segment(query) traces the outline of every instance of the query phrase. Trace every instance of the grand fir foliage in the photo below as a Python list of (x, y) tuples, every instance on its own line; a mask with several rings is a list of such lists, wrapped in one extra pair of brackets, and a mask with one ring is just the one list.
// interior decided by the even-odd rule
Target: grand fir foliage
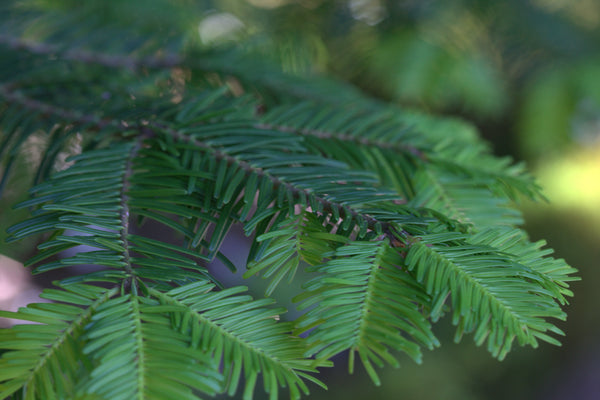
[[(61, 280), (41, 295), (46, 301), (0, 315), (32, 322), (0, 331), (0, 398), (47, 399), (194, 399), (224, 393), (252, 398), (259, 385), (275, 400), (284, 388), (294, 400), (319, 384), (318, 368), (330, 366), (333, 355), (349, 351), (349, 370), (362, 365), (378, 385), (377, 367), (400, 364), (404, 353), (419, 363), (422, 351), (439, 345), (431, 325), (447, 313), (456, 327), (456, 340), (467, 334), (501, 360), (515, 344), (537, 346), (539, 341), (557, 344), (555, 320), (562, 320), (573, 269), (538, 243), (532, 243), (518, 226), (522, 220), (512, 204), (520, 198), (541, 199), (539, 189), (520, 165), (493, 156), (468, 124), (409, 111), (370, 99), (342, 83), (323, 78), (286, 75), (263, 58), (260, 46), (206, 47), (197, 41), (197, 14), (184, 12), (189, 3), (140, 3), (140, 9), (128, 7), (136, 2), (65, 2), (3, 1), (0, 7), (0, 151), (3, 191), (10, 190), (16, 172), (30, 171), (30, 196), (14, 207), (29, 211), (30, 217), (8, 228), (9, 243), (33, 236), (38, 246), (29, 264), (36, 274), (79, 265), (95, 265), (99, 268)], [(241, 226), (252, 241), (245, 277), (261, 276), (269, 282), (264, 298), (252, 298), (242, 286), (224, 287), (205, 266), (215, 258), (236, 269), (219, 250), (233, 224)], [(302, 316), (290, 321), (271, 296), (279, 284), (292, 281), (300, 268), (309, 276), (296, 300)], [(160, 239), (146, 233), (149, 221), (162, 227)], [(177, 26), (168, 16), (175, 7), (184, 16)]]

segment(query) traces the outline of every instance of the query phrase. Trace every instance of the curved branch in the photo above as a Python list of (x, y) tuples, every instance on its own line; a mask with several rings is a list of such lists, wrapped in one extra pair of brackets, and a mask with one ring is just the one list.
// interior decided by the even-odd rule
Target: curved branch
[[(255, 174), (259, 177), (265, 177), (271, 181), (275, 189), (283, 185), (296, 199), (311, 197), (322, 206), (324, 211), (331, 214), (336, 213), (358, 220), (364, 220), (369, 230), (376, 231), (378, 224), (384, 233), (390, 240), (394, 240), (394, 236), (391, 232), (392, 224), (388, 221), (380, 220), (372, 216), (346, 205), (332, 201), (320, 196), (312, 195), (309, 190), (297, 187), (291, 183), (282, 180), (270, 174), (261, 168), (255, 167), (246, 161), (240, 160), (204, 142), (192, 138), (180, 131), (158, 122), (140, 121), (136, 122), (115, 120), (86, 114), (76, 111), (54, 106), (28, 97), (17, 91), (11, 90), (7, 85), (0, 85), (0, 95), (9, 100), (16, 102), (26, 108), (40, 113), (53, 115), (67, 120), (71, 123), (76, 123), (84, 125), (90, 125), (100, 129), (110, 126), (126, 129), (137, 126), (143, 138), (157, 136), (157, 130), (161, 131), (180, 141), (192, 144), (198, 148), (210, 151), (217, 160), (224, 160), (230, 165), (236, 165), (247, 174)], [(410, 236), (405, 231), (401, 233), (406, 236)]]
[(248, 175), (252, 174), (269, 179), (275, 189), (281, 186), (285, 187), (296, 199), (312, 197), (317, 203), (322, 205), (324, 211), (330, 214), (334, 213), (334, 210), (341, 215), (348, 216), (355, 219), (361, 219), (365, 221), (369, 229), (374, 231), (377, 230), (376, 226), (379, 225), (384, 232), (388, 232), (391, 226), (389, 222), (385, 221), (381, 221), (367, 214), (350, 207), (337, 202), (331, 201), (323, 197), (314, 195), (307, 189), (300, 188), (293, 184), (282, 180), (270, 174), (261, 168), (252, 166), (250, 163), (239, 159), (211, 146), (204, 142), (194, 139), (179, 131), (157, 123), (151, 123), (146, 129), (153, 127), (163, 130), (174, 138), (183, 142), (191, 144), (199, 148), (207, 150), (211, 152), (217, 160), (224, 160), (230, 165), (236, 165), (244, 171)]

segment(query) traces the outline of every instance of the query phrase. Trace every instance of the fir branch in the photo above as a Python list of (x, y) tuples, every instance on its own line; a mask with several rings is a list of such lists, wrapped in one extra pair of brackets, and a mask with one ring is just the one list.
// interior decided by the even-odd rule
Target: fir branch
[[(72, 110), (54, 106), (25, 96), (17, 91), (13, 91), (6, 87), (0, 86), (0, 94), (9, 100), (14, 101), (26, 108), (44, 115), (49, 114), (64, 119), (70, 123), (76, 123), (88, 128), (93, 127), (100, 129), (108, 127), (115, 127), (122, 131), (130, 130), (136, 127), (142, 137), (147, 138), (160, 136), (161, 132), (166, 134), (179, 141), (191, 144), (200, 149), (209, 151), (217, 161), (223, 160), (229, 165), (235, 165), (242, 169), (247, 176), (254, 174), (259, 177), (265, 177), (271, 182), (274, 188), (284, 187), (297, 200), (311, 198), (321, 206), (324, 213), (343, 216), (353, 220), (365, 222), (369, 231), (376, 232), (381, 231), (391, 241), (396, 242), (396, 237), (392, 232), (392, 222), (376, 218), (364, 212), (347, 205), (336, 202), (314, 194), (310, 190), (298, 187), (277, 177), (270, 174), (261, 168), (252, 166), (250, 163), (228, 154), (223, 151), (204, 142), (191, 137), (187, 134), (171, 127), (166, 123), (146, 120), (138, 122), (102, 118), (92, 115), (84, 114), (76, 110)], [(407, 243), (411, 243), (411, 235), (397, 226), (393, 228), (407, 239)], [(261, 127), (260, 123), (254, 127)], [(265, 124), (262, 129), (267, 129)]]
[(405, 143), (398, 143), (387, 141), (371, 139), (346, 133), (341, 133), (317, 129), (299, 128), (292, 126), (271, 124), (267, 123), (260, 123), (253, 126), (259, 129), (272, 130), (288, 133), (292, 133), (301, 136), (309, 136), (327, 140), (333, 139), (338, 141), (345, 142), (382, 149), (397, 151), (410, 154), (426, 162), (428, 157), (423, 150)]
[(235, 394), (243, 372), (245, 379), (244, 398), (251, 398), (259, 371), (263, 376), (264, 386), (271, 400), (277, 399), (278, 386), (288, 386), (291, 399), (299, 399), (300, 391), (309, 394), (303, 378), (323, 386), (320, 382), (305, 372), (316, 372), (316, 368), (331, 365), (323, 359), (304, 358), (305, 345), (301, 339), (290, 334), (292, 327), (290, 323), (279, 321), (279, 314), (286, 310), (265, 307), (273, 303), (270, 299), (254, 300), (249, 296), (239, 294), (246, 291), (245, 287), (232, 287), (219, 292), (213, 291), (214, 286), (207, 282), (198, 281), (171, 290), (165, 293), (150, 288), (150, 293), (173, 312), (174, 327), (192, 338), (192, 346), (208, 352), (222, 365), (224, 375), (228, 380), (226, 389), (229, 395)]
[[(77, 344), (98, 308), (110, 300), (117, 293), (116, 289), (107, 290), (86, 285), (71, 285), (60, 290), (46, 289), (40, 297), (59, 302), (55, 304), (42, 303), (32, 304), (15, 312), (0, 311), (2, 317), (13, 318), (36, 323), (35, 325), (21, 325), (11, 329), (0, 330), (0, 347), (9, 351), (0, 360), (0, 374), (2, 378), (0, 384), (0, 397), (5, 398), (22, 387), (29, 398), (61, 398), (74, 397), (74, 389), (78, 379), (90, 365), (86, 357), (81, 355), (81, 346)], [(16, 364), (7, 356), (28, 361)]]
[[(75, 11), (39, 9), (27, 0), (1, 5), (6, 26), (0, 29), (0, 161), (6, 165), (3, 181), (31, 138), (46, 130), (47, 147), (30, 198), (19, 205), (32, 211), (32, 217), (9, 228), (10, 241), (42, 233), (49, 235), (30, 262), (38, 273), (81, 264), (100, 266), (101, 270), (64, 279), (64, 290), (47, 297), (60, 303), (31, 306), (14, 314), (43, 324), (0, 331), (0, 344), (10, 351), (0, 359), (0, 398), (19, 390), (24, 398), (70, 398), (92, 396), (122, 400), (160, 398), (192, 399), (221, 392), (234, 395), (241, 384), (249, 400), (259, 378), (273, 400), (286, 385), (294, 399), (309, 391), (305, 381), (320, 383), (311, 375), (340, 351), (349, 351), (351, 370), (357, 353), (375, 383), (379, 380), (373, 366), (398, 363), (394, 352), (404, 352), (419, 362), (422, 349), (439, 345), (430, 326), (450, 307), (458, 336), (470, 332), (496, 356), (502, 359), (514, 342), (536, 346), (538, 340), (558, 344), (550, 334), (562, 334), (547, 318), (562, 319), (574, 270), (561, 260), (550, 259), (542, 243), (529, 243), (509, 202), (524, 194), (536, 199), (537, 187), (517, 164), (493, 157), (474, 129), (461, 122), (398, 109), (332, 80), (287, 75), (247, 48), (194, 48), (190, 40), (181, 54), (168, 49), (179, 40), (167, 29), (154, 36), (140, 18), (125, 23), (102, 2), (81, 4)], [(271, 298), (253, 300), (242, 286), (223, 288), (199, 260), (209, 262), (217, 255), (232, 224), (242, 223), (248, 236), (255, 233), (246, 276), (257, 274), (273, 277), (268, 293), (286, 276), (291, 280), (301, 261), (308, 263), (307, 272), (314, 273), (297, 299), (308, 312), (294, 322), (278, 321), (285, 308), (270, 309)], [(182, 240), (179, 244), (132, 231), (133, 218), (155, 221)], [(66, 169), (52, 172), (53, 163), (74, 131), (80, 133), (82, 146)], [(66, 258), (59, 255), (82, 244), (91, 247)]]
[[(558, 286), (529, 268), (516, 262), (511, 256), (486, 245), (473, 245), (466, 241), (467, 236), (449, 232), (421, 236), (409, 249), (405, 261), (409, 271), (414, 271), (416, 278), (433, 298), (445, 300), (446, 296), (450, 295), (453, 312), (453, 323), (457, 326), (456, 339), (459, 340), (464, 333), (474, 333), (476, 343), (481, 344), (487, 340), (489, 352), (502, 360), (510, 350), (515, 337), (521, 345), (529, 344), (537, 348), (537, 339), (558, 345), (558, 341), (546, 333), (551, 332), (562, 336), (563, 332), (544, 319), (550, 317), (563, 320), (566, 316), (555, 300)], [(554, 265), (553, 259), (542, 259), (540, 263)], [(434, 313), (434, 320), (440, 316), (440, 311)]]
[(164, 54), (160, 56), (150, 56), (138, 57), (131, 55), (117, 55), (99, 52), (95, 52), (79, 49), (72, 49), (64, 50), (64, 46), (28, 40), (4, 34), (0, 35), (0, 44), (14, 50), (23, 50), (36, 55), (44, 55), (51, 56), (66, 60), (89, 64), (93, 64), (111, 68), (125, 69), (134, 72), (147, 68), (154, 69), (168, 69), (180, 66), (184, 60), (176, 54)]
[(125, 170), (122, 177), (122, 182), (120, 190), (120, 203), (121, 209), (119, 218), (121, 222), (120, 236), (123, 248), (122, 254), (126, 272), (129, 276), (129, 281), (127, 284), (131, 286), (132, 293), (137, 295), (138, 289), (138, 284), (136, 274), (131, 262), (129, 238), (130, 230), (130, 212), (128, 203), (130, 199), (128, 193), (131, 184), (130, 179), (133, 173), (133, 166), (134, 160), (137, 156), (142, 146), (143, 135), (135, 139), (136, 141), (130, 150), (129, 155), (126, 161)]
[(13, 85), (0, 85), (0, 95), (6, 100), (15, 104), (18, 104), (31, 111), (43, 115), (51, 115), (62, 119), (69, 123), (75, 123), (86, 126), (91, 126), (99, 129), (103, 129), (110, 126), (116, 127), (121, 129), (125, 129), (129, 126), (125, 123), (114, 120), (106, 119), (100, 117), (92, 114), (86, 114), (78, 110), (62, 108), (48, 103), (39, 101), (24, 95), (20, 92), (11, 87)]
[[(154, 122), (145, 122), (137, 123), (107, 119), (101, 119), (95, 116), (83, 114), (79, 111), (66, 109), (35, 100), (25, 96), (18, 92), (12, 91), (5, 87), (0, 86), (0, 94), (8, 100), (17, 102), (30, 110), (44, 114), (50, 114), (74, 123), (94, 126), (100, 129), (110, 126), (118, 127), (124, 130), (133, 126), (138, 126), (143, 136), (148, 137), (156, 136), (159, 131), (165, 132), (174, 138), (183, 142), (192, 144), (200, 149), (208, 150), (213, 154), (216, 160), (224, 160), (229, 165), (236, 165), (245, 171), (247, 175), (254, 174), (260, 177), (266, 177), (273, 183), (274, 189), (283, 186), (297, 199), (311, 196), (310, 190), (299, 188), (293, 185), (267, 173), (263, 169), (254, 167), (247, 162), (239, 159), (196, 139), (189, 136), (162, 123)], [(347, 206), (331, 201), (319, 196), (313, 196), (316, 201), (322, 205), (325, 212), (330, 213), (336, 212), (354, 219), (363, 219), (368, 225), (369, 229), (375, 231), (377, 223), (381, 225), (381, 230), (389, 231), (389, 222), (381, 221)]]
[(350, 350), (349, 367), (351, 374), (354, 368), (354, 352), (358, 353), (363, 365), (371, 378), (377, 384), (381, 383), (372, 364), (383, 366), (383, 361), (397, 367), (399, 363), (389, 350), (404, 352), (420, 363), (422, 345), (430, 349), (440, 344), (433, 334), (429, 321), (423, 315), (421, 308), (428, 305), (430, 300), (421, 287), (412, 277), (397, 267), (403, 263), (396, 250), (390, 247), (387, 240), (371, 241), (356, 241), (339, 247), (327, 262), (312, 268), (318, 275), (303, 285), (306, 291), (296, 298), (300, 303), (300, 309), (312, 308), (297, 321), (297, 330), (302, 333), (312, 329), (307, 339), (310, 344), (309, 354), (327, 358), (345, 350)]
[(358, 219), (364, 219), (371, 230), (375, 230), (376, 224), (381, 224), (383, 229), (388, 229), (389, 223), (378, 220), (351, 207), (335, 202), (328, 200), (324, 197), (313, 195), (311, 191), (307, 189), (300, 188), (293, 184), (282, 180), (277, 177), (270, 174), (262, 168), (252, 166), (250, 163), (239, 159), (211, 146), (206, 143), (199, 141), (173, 129), (163, 127), (171, 135), (180, 141), (192, 144), (196, 147), (210, 151), (214, 156), (216, 160), (222, 160), (226, 161), (228, 165), (235, 165), (242, 169), (247, 175), (254, 174), (259, 177), (265, 177), (272, 183), (274, 188), (276, 189), (282, 186), (297, 199), (312, 197), (323, 206), (323, 210), (327, 213), (333, 213), (334, 209), (342, 215), (347, 215), (351, 218)]

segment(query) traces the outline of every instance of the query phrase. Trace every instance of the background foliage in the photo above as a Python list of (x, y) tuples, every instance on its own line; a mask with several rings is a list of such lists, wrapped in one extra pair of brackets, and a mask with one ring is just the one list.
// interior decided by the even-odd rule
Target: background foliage
[[(222, 48), (232, 43), (243, 44), (246, 54), (269, 59), (291, 74), (302, 77), (318, 72), (332, 74), (349, 81), (375, 97), (440, 113), (458, 114), (476, 122), (501, 154), (511, 153), (526, 158), (534, 165), (551, 165), (548, 156), (577, 150), (577, 143), (596, 143), (600, 92), (597, 87), (598, 7), (594, 2), (539, 1), (528, 3), (509, 1), (496, 4), (484, 1), (419, 2), (347, 1), (253, 1), (244, 2), (233, 1), (199, 2), (153, 2), (151, 8), (141, 2), (109, 2), (95, 10), (105, 19), (115, 22), (110, 29), (119, 30), (122, 16), (134, 16), (144, 35), (162, 32), (175, 25), (188, 34), (184, 43), (168, 43), (171, 49), (194, 45)], [(567, 351), (544, 348), (543, 354), (521, 351), (498, 366), (492, 366), (482, 354), (462, 347), (424, 355), (432, 361), (417, 369), (405, 362), (399, 374), (407, 378), (400, 382), (397, 371), (385, 372), (380, 396), (402, 392), (409, 398), (507, 398), (533, 398), (550, 372), (540, 371), (533, 375), (531, 365), (550, 365), (554, 355), (567, 366), (576, 365), (579, 352), (571, 342), (589, 343), (598, 324), (594, 322), (584, 330), (568, 329)], [(259, 80), (262, 87), (272, 87), (273, 102), (281, 101), (275, 97), (284, 91), (301, 97), (316, 91), (259, 73), (248, 67), (246, 74), (248, 81)], [(566, 203), (568, 224), (539, 236), (573, 237), (587, 231), (597, 235), (589, 220), (579, 220), (573, 213), (580, 203)], [(585, 250), (597, 248), (590, 238), (578, 241), (582, 251), (569, 240), (569, 261), (585, 270), (593, 258), (584, 259)], [(200, 58), (197, 66), (210, 70), (217, 65), (235, 76), (241, 65), (232, 54), (223, 53), (205, 65)], [(345, 373), (331, 390), (360, 398), (362, 389), (372, 394), (373, 389), (349, 384)], [(317, 94), (333, 104), (345, 102), (354, 95), (351, 89), (341, 95), (324, 89)], [(555, 184), (557, 172), (546, 168), (550, 193), (559, 195), (565, 190)], [(536, 207), (529, 222), (536, 238), (537, 222), (544, 220)], [(586, 318), (598, 319), (586, 311), (573, 311), (576, 325)], [(4, 227), (21, 217), (15, 212), (1, 216)], [(135, 90), (151, 90), (153, 83), (140, 80)], [(44, 37), (44, 23), (26, 35)], [(593, 209), (599, 197), (592, 191), (586, 198)], [(591, 305), (595, 299), (582, 294), (575, 299), (575, 310), (578, 299)], [(525, 365), (526, 379), (514, 368), (518, 364)], [(2, 201), (12, 202), (20, 193), (10, 193)], [(580, 180), (583, 187), (597, 187), (588, 180)], [(12, 246), (3, 252), (18, 255)], [(28, 170), (24, 166), (15, 168), (18, 174)], [(572, 193), (574, 180), (566, 177)], [(439, 335), (446, 335), (443, 320)], [(60, 2), (67, 10), (74, 4)], [(596, 153), (589, 155), (593, 167)], [(506, 386), (507, 381), (515, 383), (516, 387)], [(443, 388), (444, 393), (436, 393), (436, 388)], [(80, 18), (75, 11), (70, 18)], [(560, 248), (559, 241), (550, 243)], [(339, 372), (325, 372), (334, 376)]]

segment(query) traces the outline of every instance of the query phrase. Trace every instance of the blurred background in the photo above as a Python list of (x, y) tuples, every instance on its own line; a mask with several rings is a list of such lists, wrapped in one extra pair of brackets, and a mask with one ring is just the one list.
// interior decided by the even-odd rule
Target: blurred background
[[(111, 16), (134, 15), (150, 29), (163, 29), (177, 23), (190, 41), (205, 47), (235, 45), (244, 46), (248, 52), (273, 60), (288, 73), (305, 77), (319, 73), (353, 83), (369, 96), (440, 115), (458, 116), (474, 123), (497, 155), (508, 155), (527, 164), (544, 188), (549, 204), (520, 204), (525, 214), (526, 228), (533, 240), (546, 239), (557, 255), (579, 270), (582, 281), (572, 284), (575, 295), (567, 309), (568, 321), (558, 325), (567, 333), (560, 348), (544, 344), (537, 350), (517, 348), (501, 363), (465, 338), (461, 344), (453, 344), (451, 323), (442, 321), (436, 328), (443, 347), (425, 354), (423, 365), (416, 365), (407, 357), (400, 369), (382, 369), (382, 387), (375, 387), (360, 370), (350, 377), (342, 355), (336, 368), (323, 372), (329, 392), (314, 387), (312, 399), (436, 399), (455, 400), (506, 399), (600, 399), (600, 270), (597, 265), (600, 258), (600, 2), (596, 0), (509, 0), (498, 2), (483, 0), (334, 0), (323, 0), (117, 1), (103, 1)], [(19, 263), (1, 259), (0, 281), (0, 305), (4, 310), (35, 299), (35, 282), (28, 282)], [(17, 175), (0, 201), (0, 239), (4, 238), (4, 229), (23, 217), (8, 207), (24, 194)], [(22, 261), (32, 252), (27, 242), (9, 246), (1, 243), (0, 254)], [(62, 0), (52, 4), (69, 5), (72, 1)], [(18, 171), (27, 171), (27, 159)]]

